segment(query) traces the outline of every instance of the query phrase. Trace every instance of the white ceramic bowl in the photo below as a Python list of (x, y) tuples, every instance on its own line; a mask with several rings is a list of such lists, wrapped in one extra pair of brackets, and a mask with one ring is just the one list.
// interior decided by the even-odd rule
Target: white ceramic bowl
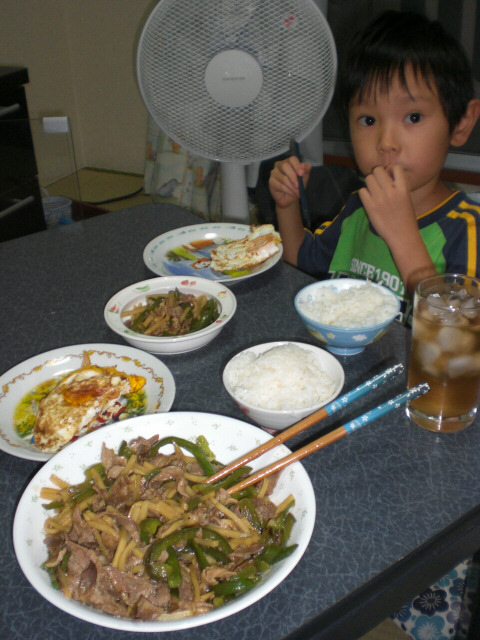
[(391, 304), (393, 310), (389, 318), (375, 325), (356, 328), (347, 328), (321, 323), (305, 313), (305, 304), (311, 300), (320, 301), (325, 293), (325, 289), (334, 287), (335, 291), (341, 292), (348, 289), (362, 287), (366, 284), (366, 280), (343, 278), (319, 281), (305, 287), (297, 293), (294, 303), (296, 310), (307, 329), (319, 340), (325, 345), (326, 349), (337, 355), (348, 356), (357, 354), (363, 351), (365, 346), (382, 337), (392, 322), (398, 315), (400, 307), (400, 301), (389, 288), (378, 284), (369, 282), (369, 284), (377, 288), (386, 296), (386, 300)]
[[(41, 566), (48, 556), (45, 540), (44, 523), (50, 512), (44, 509), (45, 500), (40, 495), (41, 487), (52, 486), (51, 477), (53, 473), (72, 484), (82, 482), (87, 467), (101, 459), (102, 443), (116, 451), (122, 442), (141, 436), (145, 437), (174, 435), (193, 442), (201, 435), (205, 437), (218, 460), (227, 464), (270, 439), (268, 434), (248, 423), (221, 415), (192, 412), (169, 412), (142, 416), (104, 427), (77, 440), (41, 466), (26, 488), (17, 508), (13, 528), (14, 549), (21, 568), (32, 586), (48, 601), (64, 612), (99, 626), (130, 632), (132, 638), (143, 632), (157, 633), (183, 630), (214, 622), (234, 614), (257, 602), (281, 583), (301, 559), (310, 540), (315, 522), (316, 505), (314, 491), (309, 476), (300, 462), (293, 463), (281, 474), (270, 498), (277, 506), (291, 494), (295, 500), (291, 512), (296, 519), (288, 543), (298, 545), (291, 555), (274, 564), (254, 588), (224, 605), (199, 616), (148, 621), (131, 620), (108, 614), (67, 597), (52, 585), (48, 574)], [(281, 444), (248, 465), (255, 471), (288, 455), (291, 451)], [(167, 454), (173, 451), (172, 445), (168, 445)], [(215, 636), (205, 631), (204, 638)], [(97, 636), (104, 635), (98, 630)]]
[[(109, 327), (133, 346), (153, 354), (174, 354), (192, 351), (204, 346), (215, 338), (232, 318), (236, 309), (236, 299), (233, 293), (221, 283), (211, 281), (201, 278), (195, 278), (180, 276), (168, 276), (155, 278), (139, 282), (123, 289), (112, 297), (108, 302), (104, 311), (104, 318)], [(176, 289), (183, 293), (192, 294), (196, 296), (203, 294), (216, 299), (220, 308), (220, 315), (215, 322), (201, 330), (184, 335), (171, 337), (157, 336), (148, 336), (135, 332), (128, 328), (122, 319), (121, 314), (135, 305), (145, 302), (147, 295), (167, 293)]]
[[(239, 407), (252, 421), (265, 428), (273, 430), (282, 430), (292, 425), (335, 399), (343, 388), (345, 376), (343, 368), (336, 358), (323, 349), (306, 343), (279, 341), (252, 346), (233, 357), (226, 365), (223, 372), (223, 383), (228, 393)], [(270, 409), (248, 403), (244, 399), (239, 397), (233, 381), (232, 374), (237, 363), (236, 359), (247, 351), (257, 355), (275, 347), (289, 344), (295, 345), (311, 353), (316, 357), (321, 368), (335, 382), (335, 388), (333, 393), (323, 401), (307, 407), (300, 407), (296, 409), (278, 410)]]

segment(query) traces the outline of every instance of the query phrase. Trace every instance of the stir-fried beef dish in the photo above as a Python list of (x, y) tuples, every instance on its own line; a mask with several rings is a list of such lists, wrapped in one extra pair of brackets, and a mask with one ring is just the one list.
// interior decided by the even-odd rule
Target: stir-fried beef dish
[[(277, 506), (269, 499), (277, 479), (272, 475), (257, 485), (231, 495), (227, 490), (251, 472), (248, 467), (242, 467), (215, 484), (207, 484), (206, 479), (222, 467), (215, 459), (205, 439), (200, 436), (195, 443), (172, 436), (160, 439), (156, 436), (147, 440), (141, 437), (121, 445), (117, 452), (103, 445), (101, 461), (87, 469), (83, 483), (72, 485), (52, 475), (52, 487), (43, 487), (41, 496), (48, 501), (44, 507), (52, 512), (45, 525), (48, 558), (44, 564), (55, 586), (67, 596), (115, 616), (152, 621), (203, 614), (254, 588), (271, 565), (290, 554), (297, 545), (288, 545), (288, 539), (295, 520), (290, 510), (294, 502), (292, 495)], [(159, 451), (167, 445), (172, 452), (166, 454)]]

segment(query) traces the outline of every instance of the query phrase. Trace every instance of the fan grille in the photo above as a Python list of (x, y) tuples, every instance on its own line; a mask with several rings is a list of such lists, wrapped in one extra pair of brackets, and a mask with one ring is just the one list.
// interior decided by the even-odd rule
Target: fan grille
[[(329, 105), (335, 84), (336, 60), (335, 45), (328, 25), (317, 6), (309, 0), (162, 0), (149, 16), (140, 38), (137, 54), (137, 76), (142, 97), (151, 116), (168, 135), (188, 149), (201, 156), (225, 162), (250, 162), (270, 158), (286, 151), (291, 137), (301, 140), (317, 125)], [(245, 106), (227, 107), (220, 104), (208, 94), (204, 79), (206, 66), (216, 54), (227, 49), (239, 49), (253, 55), (262, 69), (263, 83), (260, 92), (254, 100)]]

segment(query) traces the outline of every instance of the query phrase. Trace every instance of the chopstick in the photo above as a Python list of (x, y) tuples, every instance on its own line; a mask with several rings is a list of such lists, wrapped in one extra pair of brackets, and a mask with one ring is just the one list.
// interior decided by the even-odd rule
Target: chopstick
[[(310, 228), (310, 219), (305, 189), (303, 181), (303, 177), (299, 176), (298, 181), (300, 196), (301, 210), (303, 223), (305, 227)], [(290, 138), (290, 153), (298, 158), (301, 163), (302, 160), (298, 142), (294, 138)]]
[(396, 375), (402, 372), (404, 368), (402, 364), (397, 364), (374, 376), (370, 379), (351, 390), (290, 427), (281, 432), (275, 437), (262, 444), (226, 466), (204, 481), (207, 483), (212, 483), (228, 475), (238, 468), (259, 457), (276, 446), (283, 443), (334, 413), (338, 410), (345, 407), (358, 398), (364, 395), (371, 390), (376, 388)]
[(293, 463), (319, 450), (366, 425), (380, 417), (416, 398), (428, 392), (430, 386), (426, 383), (422, 383), (400, 394), (371, 410), (343, 425), (326, 435), (319, 438), (298, 450), (264, 468), (240, 481), (240, 482), (227, 489), (227, 493), (231, 494), (236, 493)]

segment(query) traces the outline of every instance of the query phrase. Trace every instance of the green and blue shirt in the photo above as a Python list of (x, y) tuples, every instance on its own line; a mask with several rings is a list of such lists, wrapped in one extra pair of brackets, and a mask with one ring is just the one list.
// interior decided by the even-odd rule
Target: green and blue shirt
[[(313, 234), (307, 229), (297, 257), (298, 268), (320, 279), (345, 277), (366, 279), (384, 284), (394, 292), (401, 301), (402, 321), (406, 323), (411, 314), (411, 302), (387, 245), (371, 225), (357, 192), (354, 192), (349, 198), (339, 215), (334, 220), (323, 223)], [(457, 191), (437, 207), (425, 213), (418, 218), (419, 229), (429, 254), (439, 273), (460, 273), (477, 277), (480, 273), (480, 206), (462, 192)]]

